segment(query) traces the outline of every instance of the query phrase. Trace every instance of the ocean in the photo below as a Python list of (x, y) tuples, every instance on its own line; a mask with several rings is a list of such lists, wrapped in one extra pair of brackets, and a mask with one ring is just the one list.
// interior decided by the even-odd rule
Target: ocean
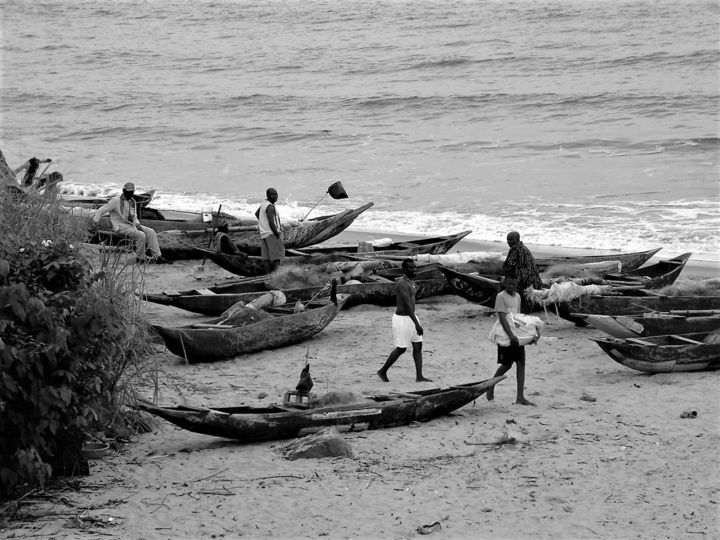
[[(117, 193), (124, 182), (134, 180), (138, 191), (157, 189), (153, 206), (160, 209), (207, 210), (223, 205), (223, 211), (247, 218), (264, 198), (266, 187), (278, 189), (280, 217), (297, 219), (327, 214), (374, 201), (353, 227), (392, 237), (392, 233), (439, 235), (472, 229), (471, 240), (503, 241), (508, 230), (519, 230), (526, 243), (572, 248), (642, 250), (662, 246), (661, 257), (692, 251), (694, 260), (720, 261), (720, 178), (718, 1), (471, 1), (309, 0), (269, 1), (183, 0), (101, 1), (93, 0), (3, 1), (0, 5), (1, 32), (0, 147), (14, 168), (32, 156), (54, 159), (49, 169), (64, 173), (63, 193), (91, 195)], [(340, 180), (350, 198), (338, 201), (326, 195), (329, 186)]]

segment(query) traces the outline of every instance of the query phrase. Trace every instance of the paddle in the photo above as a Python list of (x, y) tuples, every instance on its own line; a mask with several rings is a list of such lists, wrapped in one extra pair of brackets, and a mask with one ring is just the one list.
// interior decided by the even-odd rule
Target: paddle
[(325, 194), (321, 197), (304, 217), (299, 221), (304, 221), (312, 211), (324, 198), (328, 193), (334, 199), (342, 199), (349, 198), (343, 187), (340, 181), (338, 181), (329, 186)]
[[(205, 249), (210, 249), (213, 239), (216, 233), (217, 228), (220, 217), (220, 213), (222, 208), (222, 202), (219, 206), (217, 213), (213, 221), (213, 227), (212, 232), (209, 238), (207, 248)], [(206, 253), (203, 258), (202, 265), (200, 265), (204, 268), (207, 256)]]

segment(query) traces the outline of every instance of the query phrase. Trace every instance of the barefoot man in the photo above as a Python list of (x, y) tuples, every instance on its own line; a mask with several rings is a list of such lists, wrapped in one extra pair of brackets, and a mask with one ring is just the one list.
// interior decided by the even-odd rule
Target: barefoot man
[(402, 263), (403, 276), (398, 279), (396, 287), (396, 295), (397, 307), (392, 320), (392, 324), (395, 349), (391, 352), (382, 368), (376, 372), (382, 381), (388, 382), (387, 371), (406, 350), (411, 346), (415, 365), (417, 382), (431, 382), (431, 380), (424, 377), (422, 371), (422, 357), (423, 329), (415, 315), (415, 299), (416, 287), (413, 279), (416, 274), (416, 263), (411, 259), (405, 259)]
[[(517, 291), (518, 279), (506, 277), (503, 282), (504, 290), (496, 295), (495, 308), (504, 331), (510, 339), (510, 346), (497, 346), (497, 362), (500, 366), (495, 373), (495, 377), (501, 376), (511, 369), (513, 363), (516, 364), (517, 389), (516, 404), (534, 406), (535, 404), (527, 400), (524, 396), (525, 366), (525, 347), (519, 344), (518, 338), (514, 332), (507, 316), (508, 313), (519, 313), (521, 305), (520, 295)], [(494, 386), (485, 393), (488, 400), (494, 400)]]

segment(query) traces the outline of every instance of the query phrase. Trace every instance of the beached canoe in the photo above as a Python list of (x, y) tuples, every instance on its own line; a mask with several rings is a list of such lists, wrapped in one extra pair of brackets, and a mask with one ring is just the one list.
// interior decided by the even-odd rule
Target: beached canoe
[(342, 431), (367, 429), (371, 430), (408, 425), (414, 422), (425, 422), (450, 413), (472, 402), (502, 380), (504, 376), (483, 381), (457, 385), (445, 388), (373, 395), (359, 398), (355, 402), (296, 408), (286, 406), (250, 407), (244, 406), (236, 407), (204, 409), (185, 407), (159, 407), (147, 402), (137, 403), (140, 409), (164, 419), (188, 431), (245, 442), (251, 442), (297, 438), (330, 426)]
[(661, 373), (687, 371), (693, 371), (716, 370), (720, 369), (720, 343), (713, 339), (706, 343), (711, 333), (697, 333), (681, 335), (667, 335), (638, 338), (601, 338), (593, 339), (607, 355), (617, 362), (629, 368), (649, 373)]
[[(67, 196), (61, 195), (58, 201), (60, 205), (68, 207), (80, 207), (92, 209), (96, 209), (108, 203), (110, 199), (118, 195), (108, 196)], [(157, 190), (153, 190), (141, 193), (135, 193), (133, 196), (139, 209), (143, 209), (151, 202)]]
[[(457, 234), (445, 236), (412, 240), (391, 244), (384, 248), (378, 248), (375, 252), (357, 253), (358, 246), (351, 246), (312, 248), (308, 248), (301, 250), (294, 250), (285, 257), (283, 265), (296, 264), (320, 264), (344, 261), (365, 261), (381, 260), (388, 254), (398, 257), (403, 258), (422, 253), (445, 253), (471, 232), (464, 231)], [(221, 253), (212, 250), (202, 249), (200, 253), (218, 265), (232, 273), (243, 276), (259, 276), (265, 273), (264, 261), (261, 257), (242, 253), (236, 255)]]
[(720, 296), (704, 296), (700, 295), (684, 296), (650, 295), (644, 296), (636, 295), (585, 295), (568, 302), (562, 302), (557, 305), (559, 316), (580, 326), (584, 326), (587, 324), (584, 318), (580, 318), (577, 314), (586, 315), (586, 314), (640, 316), (645, 313), (708, 310), (720, 309)]
[[(156, 294), (145, 294), (142, 299), (159, 304), (166, 305), (209, 316), (218, 316), (237, 302), (249, 303), (270, 290), (265, 282), (258, 282), (253, 285), (242, 287), (245, 291), (234, 293), (214, 293), (212, 288), (177, 292), (167, 292)], [(337, 292), (348, 296), (343, 309), (363, 304), (369, 304), (383, 306), (394, 306), (396, 302), (396, 284), (392, 282), (368, 282), (337, 285)], [(449, 293), (450, 289), (447, 279), (416, 280), (416, 300)], [(312, 297), (321, 292), (322, 286), (309, 286), (282, 290), (288, 302), (293, 302)]]
[[(200, 221), (172, 220), (142, 220), (142, 224), (154, 229), (157, 233), (158, 241), (164, 257), (171, 260), (202, 258), (197, 248), (207, 248), (215, 229), (212, 224)], [(371, 202), (355, 209), (350, 209), (328, 216), (313, 218), (304, 221), (283, 223), (283, 239), (286, 248), (295, 249), (315, 245), (335, 236), (347, 228), (361, 214), (374, 204)], [(247, 253), (260, 253), (259, 233), (256, 220), (228, 220), (229, 227), (228, 234), (237, 247)], [(113, 233), (109, 218), (102, 218), (100, 225), (101, 239), (115, 241), (119, 239), (117, 234)]]
[(615, 253), (599, 255), (586, 255), (572, 256), (535, 258), (539, 271), (543, 272), (553, 266), (573, 265), (595, 263), (606, 261), (618, 261), (621, 266), (621, 272), (626, 273), (638, 269), (663, 248), (656, 248), (651, 250), (636, 252)]
[[(626, 274), (608, 274), (600, 278), (583, 280), (584, 285), (593, 284), (607, 286), (612, 295), (635, 296), (644, 296), (652, 294), (651, 289), (659, 288), (672, 284), (677, 278), (684, 267), (691, 254), (687, 253), (672, 259), (665, 260)], [(495, 298), (500, 289), (500, 282), (495, 279), (477, 274), (463, 272), (439, 264), (437, 269), (443, 273), (448, 280), (455, 293), (469, 300), (487, 307), (493, 307)], [(604, 313), (614, 315), (623, 313)], [(578, 309), (576, 313), (585, 313)]]
[[(608, 275), (635, 270), (646, 262), (662, 248), (638, 252), (619, 253), (607, 255), (577, 256), (536, 258), (536, 263), (541, 273), (561, 268), (570, 271), (570, 275), (574, 275), (571, 271), (577, 271), (579, 275), (586, 274), (593, 270), (595, 274), (602, 268), (606, 268)], [(439, 267), (443, 266), (464, 274), (478, 274), (486, 276), (499, 277), (503, 272), (503, 262), (506, 256), (499, 254), (479, 253), (476, 258), (461, 262), (456, 261), (458, 254), (453, 252), (445, 261), (442, 255), (436, 256), (432, 262), (426, 262), (422, 260), (422, 255), (417, 256), (418, 276), (425, 278), (437, 278), (443, 275)], [(384, 273), (388, 276), (398, 276), (402, 273), (399, 267), (395, 270), (389, 270)], [(399, 262), (399, 257), (386, 257)]]
[(309, 338), (323, 330), (335, 317), (347, 300), (347, 296), (337, 294), (337, 302), (333, 303), (330, 299), (317, 299), (305, 306), (305, 310), (295, 314), (292, 304), (267, 309), (274, 317), (242, 326), (219, 325), (216, 319), (181, 327), (152, 326), (163, 339), (167, 348), (173, 353), (187, 359), (189, 363), (210, 362), (225, 359), (256, 351), (275, 348), (302, 341)]
[(708, 332), (720, 329), (720, 309), (716, 313), (699, 311), (705, 315), (693, 315), (674, 313), (649, 313), (639, 316), (623, 316), (591, 314), (572, 314), (572, 316), (584, 320), (586, 324), (602, 331), (615, 338), (624, 338), (674, 334), (682, 334)]
[(457, 294), (470, 301), (490, 308), (494, 308), (495, 298), (500, 289), (499, 284), (497, 280), (478, 275), (459, 272), (451, 268), (440, 265), (436, 268), (444, 275), (455, 294)]
[(636, 270), (605, 274), (602, 279), (606, 282), (613, 285), (628, 285), (639, 284), (642, 288), (649, 289), (659, 289), (671, 285), (676, 281), (692, 254), (690, 253), (685, 253), (673, 258), (660, 260), (656, 263), (638, 268)]
[(421, 255), (444, 255), (473, 231), (467, 230), (456, 234), (407, 240), (392, 243), (379, 247), (375, 247), (370, 251), (361, 251), (358, 245), (335, 246), (307, 248), (300, 251), (310, 254), (321, 254), (342, 253), (351, 258), (362, 260), (385, 259), (402, 261), (403, 259)]

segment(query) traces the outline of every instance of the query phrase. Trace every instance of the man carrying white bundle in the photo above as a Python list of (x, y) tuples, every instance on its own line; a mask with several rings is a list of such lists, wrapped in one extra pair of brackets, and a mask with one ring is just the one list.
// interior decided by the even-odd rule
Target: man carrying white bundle
[[(539, 319), (530, 331), (530, 336), (519, 337), (514, 321), (515, 314), (520, 314), (521, 301), (520, 295), (517, 291), (517, 279), (506, 277), (503, 282), (504, 290), (496, 295), (495, 307), (502, 330), (509, 340), (509, 345), (501, 345), (498, 341), (502, 342), (498, 337), (499, 332), (491, 332), (491, 340), (497, 343), (497, 362), (500, 366), (495, 373), (495, 377), (503, 375), (512, 368), (512, 363), (516, 364), (517, 389), (516, 404), (532, 406), (536, 405), (524, 397), (525, 363), (525, 344), (534, 344), (539, 339), (540, 323)], [(486, 394), (488, 400), (494, 400), (494, 387), (488, 390)]]
[[(135, 189), (134, 183), (128, 182), (123, 187), (122, 194), (113, 198), (106, 204), (97, 210), (94, 215), (93, 221), (96, 227), (102, 216), (108, 213), (111, 220), (113, 231), (134, 241), (136, 245), (136, 262), (154, 262), (158, 264), (169, 264), (170, 262), (162, 257), (155, 231), (151, 228), (143, 226), (139, 222), (136, 202), (133, 196)], [(146, 257), (146, 247), (150, 253), (150, 257)]]

